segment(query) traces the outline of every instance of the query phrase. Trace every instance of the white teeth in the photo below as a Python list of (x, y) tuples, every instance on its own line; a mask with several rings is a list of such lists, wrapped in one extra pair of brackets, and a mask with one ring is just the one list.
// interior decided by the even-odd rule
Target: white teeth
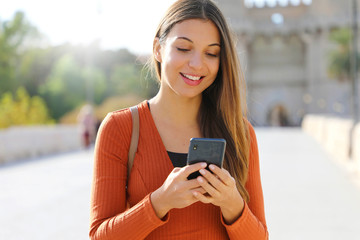
[(185, 77), (191, 80), (198, 81), (196, 80), (200, 80), (201, 77), (200, 76), (198, 77), (185, 74), (183, 74)]

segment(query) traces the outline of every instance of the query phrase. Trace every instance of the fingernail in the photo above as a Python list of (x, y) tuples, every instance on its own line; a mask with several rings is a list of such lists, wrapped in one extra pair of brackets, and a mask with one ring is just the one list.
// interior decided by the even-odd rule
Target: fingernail
[(204, 168), (208, 165), (206, 163), (202, 163), (201, 166), (202, 167)]
[(204, 169), (202, 169), (198, 171), (203, 175), (207, 174), (206, 173)]
[(203, 183), (203, 179), (200, 177), (198, 177), (197, 180), (201, 183)]
[(214, 165), (210, 165), (209, 167), (212, 171), (213, 169), (214, 171), (215, 167)]
[(199, 194), (198, 193), (194, 191), (193, 194), (195, 197)]

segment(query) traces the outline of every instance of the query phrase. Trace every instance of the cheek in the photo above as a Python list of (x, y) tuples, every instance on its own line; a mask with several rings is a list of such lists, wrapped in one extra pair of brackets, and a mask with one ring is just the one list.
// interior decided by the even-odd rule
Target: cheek
[(215, 78), (219, 70), (220, 65), (220, 61), (218, 60), (216, 61), (215, 61), (212, 63), (210, 65), (212, 75), (216, 75), (214, 76)]
[(175, 50), (171, 50), (173, 51), (169, 51), (167, 55), (168, 61), (170, 63), (175, 66), (181, 65), (184, 62), (185, 58), (182, 54), (179, 53)]
[(167, 72), (168, 74), (172, 73), (175, 73), (175, 69), (177, 72), (177, 69), (181, 67), (184, 63), (184, 59), (180, 56), (178, 54), (170, 53), (172, 54), (167, 54), (167, 55), (162, 64), (162, 70), (163, 72)]

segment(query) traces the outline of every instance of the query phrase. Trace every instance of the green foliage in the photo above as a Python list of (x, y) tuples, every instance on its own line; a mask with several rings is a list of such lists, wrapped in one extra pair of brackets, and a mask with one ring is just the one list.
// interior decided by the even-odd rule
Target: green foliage
[(129, 89), (134, 90), (135, 90), (138, 85), (139, 87), (140, 81), (140, 73), (133, 64), (124, 64), (126, 65), (121, 65), (115, 66), (112, 72), (110, 77), (110, 81), (111, 85), (115, 86), (115, 89), (112, 89), (113, 93), (126, 94)]
[(18, 85), (25, 87), (28, 91), (30, 95), (35, 95), (39, 94), (40, 87), (46, 83), (47, 76), (49, 76), (52, 70), (54, 63), (58, 57), (56, 55), (55, 51), (49, 48), (45, 49), (39, 48), (31, 48), (22, 53), (17, 69), (17, 76), (16, 80)]
[(4, 93), (0, 99), (0, 128), (6, 128), (12, 125), (26, 125), (45, 124), (49, 124), (54, 122), (50, 117), (45, 103), (42, 98), (38, 97), (39, 96), (30, 97), (26, 90), (21, 87), (16, 92), (15, 99), (12, 93), (8, 92)]
[(331, 41), (340, 45), (340, 47), (343, 47), (348, 48), (349, 44), (351, 40), (352, 34), (350, 29), (348, 28), (338, 28), (340, 29), (335, 29), (332, 31), (331, 32), (329, 37)]
[[(28, 119), (20, 121), (20, 117), (6, 119), (2, 116), (8, 116), (10, 112), (19, 112), (17, 101), (24, 102), (22, 109), (28, 109), (30, 105), (35, 105), (49, 116), (57, 121), (66, 114), (87, 102), (96, 105), (101, 105), (106, 99), (131, 94), (135, 95), (142, 99), (152, 97), (158, 90), (157, 82), (145, 80), (145, 76), (142, 72), (144, 64), (139, 62), (136, 56), (126, 49), (112, 50), (101, 50), (99, 42), (94, 42), (88, 46), (65, 44), (57, 46), (43, 46), (35, 43), (41, 43), (41, 36), (33, 26), (27, 22), (24, 13), (18, 12), (11, 21), (0, 23), (0, 98), (3, 103), (1, 108), (3, 126), (10, 126), (7, 124), (16, 124), (26, 122), (36, 123), (34, 121), (44, 122), (40, 113), (36, 115), (41, 116), (38, 120), (34, 114), (26, 115)], [(26, 101), (18, 99), (29, 99), (26, 107)], [(16, 91), (16, 100), (12, 99)], [(24, 90), (26, 94), (21, 93)]]
[[(353, 57), (351, 48), (350, 48), (352, 40), (352, 31), (348, 28), (339, 28), (341, 29), (336, 29), (331, 32), (329, 37), (332, 42), (336, 45), (336, 48), (329, 53), (329, 57), (328, 72), (330, 77), (335, 78), (341, 81), (347, 80), (351, 80), (351, 60)], [(357, 58), (358, 62), (358, 67), (360, 67), (360, 57), (358, 54)]]
[(108, 86), (106, 82), (106, 78), (103, 72), (99, 69), (87, 67), (82, 70), (82, 76), (85, 82), (86, 92), (87, 99), (91, 102), (94, 102), (95, 104), (99, 104), (103, 102), (103, 101), (106, 97), (106, 93)]
[(57, 61), (55, 64), (50, 74), (47, 79), (46, 83), (40, 88), (40, 92), (46, 101), (49, 107), (51, 115), (56, 119), (62, 116), (62, 114), (70, 110), (75, 107), (77, 103), (84, 101), (85, 97), (85, 92), (83, 89), (81, 74), (79, 67), (74, 60), (71, 55), (65, 55)]
[(19, 86), (16, 81), (16, 69), (20, 57), (20, 53), (23, 49), (27, 42), (31, 42), (31, 39), (37, 39), (38, 34), (35, 28), (33, 27), (26, 21), (24, 13), (18, 11), (14, 16), (14, 18), (10, 21), (6, 21), (1, 23), (0, 28), (0, 94), (4, 93), (7, 90), (13, 90), (18, 88)]
[(44, 85), (41, 85), (40, 92), (48, 104), (50, 109), (51, 114), (55, 119), (59, 119), (66, 113), (87, 101), (90, 102), (101, 103), (105, 98), (105, 93), (107, 86), (105, 76), (99, 69), (87, 67), (81, 67), (71, 54), (65, 54), (55, 63), (53, 68)]

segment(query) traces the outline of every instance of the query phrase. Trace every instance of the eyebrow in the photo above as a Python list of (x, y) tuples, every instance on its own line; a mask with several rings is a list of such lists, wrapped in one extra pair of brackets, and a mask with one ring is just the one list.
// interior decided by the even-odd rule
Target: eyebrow
[[(194, 42), (190, 39), (186, 37), (179, 37), (176, 39), (181, 39), (186, 40), (192, 43)], [(218, 43), (213, 43), (208, 45), (209, 46), (216, 46), (220, 47), (220, 44)]]

